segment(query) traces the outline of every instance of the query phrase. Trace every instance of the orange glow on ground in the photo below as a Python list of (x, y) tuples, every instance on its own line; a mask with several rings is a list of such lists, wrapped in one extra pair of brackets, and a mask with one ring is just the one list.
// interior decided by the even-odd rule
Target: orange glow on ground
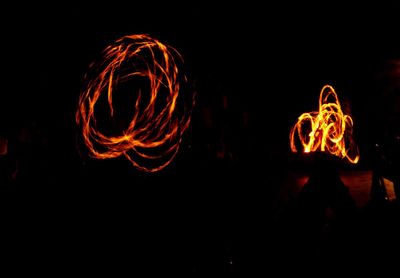
[(349, 115), (345, 115), (342, 110), (336, 92), (332, 86), (326, 85), (321, 90), (319, 101), (319, 111), (304, 113), (299, 117), (297, 122), (290, 131), (290, 144), (292, 152), (298, 152), (297, 142), (299, 142), (304, 153), (308, 153), (318, 151), (327, 152), (341, 158), (345, 158), (350, 162), (356, 164), (360, 159), (358, 148), (354, 142), (352, 137), (353, 125), (353, 120)]
[[(186, 81), (186, 77), (178, 70), (183, 61), (181, 56), (174, 48), (170, 47), (147, 35), (140, 34), (122, 37), (106, 48), (101, 59), (91, 65), (89, 73), (94, 77), (90, 78), (86, 74), (86, 85), (80, 96), (78, 108), (76, 114), (76, 121), (82, 132), (84, 142), (91, 157), (99, 159), (106, 159), (124, 156), (138, 169), (148, 172), (154, 172), (162, 169), (170, 163), (177, 153), (183, 134), (189, 125), (191, 112), (194, 102), (194, 93), (190, 97), (182, 96), (182, 83)], [(106, 121), (115, 122), (115, 115), (119, 108), (114, 106), (113, 100), (120, 92), (118, 88), (132, 84), (127, 82), (134, 82), (136, 87), (132, 88), (129, 92), (136, 99), (131, 103), (124, 103), (132, 113), (129, 124), (119, 131), (119, 134), (110, 134), (108, 129), (102, 131), (100, 127), (104, 120), (104, 116), (98, 117), (97, 113), (103, 113), (108, 110)], [(181, 98), (190, 99), (186, 102)], [(102, 107), (98, 104), (107, 103)]]
[(0, 155), (7, 155), (8, 151), (8, 140), (4, 138), (0, 137)]

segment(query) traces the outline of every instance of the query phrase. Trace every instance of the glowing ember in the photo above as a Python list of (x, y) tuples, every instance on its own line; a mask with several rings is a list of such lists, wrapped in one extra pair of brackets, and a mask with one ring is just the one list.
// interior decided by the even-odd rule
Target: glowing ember
[(8, 140), (4, 138), (0, 137), (0, 155), (7, 155), (8, 151)]
[(359, 160), (359, 153), (358, 148), (355, 144), (352, 137), (353, 119), (348, 115), (344, 115), (342, 110), (336, 93), (333, 87), (326, 85), (321, 90), (319, 101), (319, 112), (314, 112), (304, 113), (299, 117), (297, 122), (290, 132), (290, 145), (293, 152), (298, 152), (295, 140), (297, 135), (304, 152), (307, 153), (318, 151), (327, 152), (332, 154), (341, 158), (347, 158), (349, 162), (356, 164)]
[[(183, 64), (183, 59), (176, 50), (147, 35), (140, 34), (122, 37), (106, 48), (100, 61), (92, 64), (89, 72), (93, 77), (86, 76), (86, 85), (80, 96), (78, 109), (76, 113), (76, 121), (82, 130), (83, 140), (88, 149), (90, 157), (101, 159), (115, 158), (123, 155), (138, 169), (150, 172), (161, 170), (171, 162), (177, 153), (184, 131), (189, 127), (191, 110), (194, 103), (194, 94), (183, 94), (183, 85), (186, 80), (185, 76), (179, 72), (179, 66)], [(118, 103), (120, 110), (113, 106)]]

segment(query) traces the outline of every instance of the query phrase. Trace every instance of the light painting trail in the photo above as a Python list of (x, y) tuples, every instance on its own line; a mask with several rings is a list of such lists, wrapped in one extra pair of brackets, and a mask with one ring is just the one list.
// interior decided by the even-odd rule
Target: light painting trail
[(325, 85), (320, 92), (319, 105), (319, 111), (315, 111), (307, 113), (303, 113), (298, 119), (297, 123), (292, 128), (290, 132), (290, 147), (293, 152), (298, 152), (297, 142), (299, 142), (304, 153), (316, 152), (317, 151), (327, 152), (341, 158), (345, 158), (350, 162), (354, 164), (358, 162), (360, 157), (358, 148), (352, 138), (353, 126), (353, 121), (351, 116), (344, 114), (333, 86)]
[[(124, 156), (138, 169), (148, 172), (153, 172), (161, 170), (171, 163), (178, 151), (182, 137), (190, 122), (191, 111), (194, 103), (194, 93), (189, 90), (185, 91), (186, 78), (180, 71), (183, 61), (181, 55), (174, 49), (145, 34), (140, 34), (122, 37), (103, 51), (102, 57), (98, 62), (92, 63), (86, 76), (86, 84), (80, 96), (76, 117), (76, 121), (83, 134), (83, 141), (87, 148), (89, 156), (99, 159), (106, 159)], [(124, 121), (118, 121), (118, 108), (125, 112), (124, 117), (129, 113), (129, 120), (116, 132), (110, 132), (110, 123), (120, 127)], [(115, 101), (128, 90), (130, 101)]]

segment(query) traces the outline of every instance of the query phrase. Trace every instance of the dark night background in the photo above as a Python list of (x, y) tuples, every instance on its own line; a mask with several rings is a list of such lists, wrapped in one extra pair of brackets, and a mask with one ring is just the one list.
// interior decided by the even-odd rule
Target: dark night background
[[(347, 169), (371, 170), (374, 144), (384, 144), (399, 132), (399, 116), (400, 66), (400, 4), (383, 1), (353, 5), (329, 1), (322, 4), (265, 3), (209, 4), (198, 2), (175, 5), (109, 3), (105, 5), (56, 4), (50, 5), (31, 4), (4, 8), (2, 12), (10, 17), (2, 18), (2, 83), (0, 105), (0, 137), (9, 139), (9, 155), (2, 160), (3, 174), (18, 169), (17, 176), (2, 182), (2, 251), (8, 262), (25, 269), (75, 273), (79, 269), (92, 272), (123, 270), (135, 273), (142, 269), (149, 272), (174, 273), (268, 273), (299, 260), (283, 252), (286, 238), (277, 232), (274, 205), (285, 176), (294, 168), (289, 146), (289, 130), (300, 113), (317, 109), (320, 90), (325, 83), (335, 87), (343, 105), (353, 117), (355, 128), (354, 135), (360, 149), (361, 161), (357, 166), (342, 166)], [(176, 48), (184, 57), (186, 74), (196, 89), (197, 99), (190, 128), (185, 135), (179, 154), (170, 166), (158, 173), (148, 174), (136, 171), (126, 160), (97, 161), (80, 154), (82, 148), (74, 118), (77, 102), (87, 68), (103, 49), (122, 35), (146, 33)], [(347, 240), (333, 257), (344, 257), (344, 262), (352, 255), (359, 257), (358, 247), (346, 248)], [(342, 266), (342, 261), (330, 258), (325, 262), (331, 267)], [(297, 237), (289, 232), (284, 236)], [(370, 253), (363, 253), (365, 260)]]

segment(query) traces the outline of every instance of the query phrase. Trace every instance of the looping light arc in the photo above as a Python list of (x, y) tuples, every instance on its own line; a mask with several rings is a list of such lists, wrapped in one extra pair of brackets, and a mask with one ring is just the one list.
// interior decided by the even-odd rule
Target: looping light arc
[[(190, 122), (191, 111), (194, 104), (194, 93), (183, 89), (187, 78), (180, 71), (184, 61), (177, 50), (145, 34), (138, 34), (121, 37), (103, 51), (102, 58), (90, 66), (89, 73), (94, 77), (90, 78), (86, 74), (86, 84), (81, 93), (76, 114), (76, 121), (82, 132), (83, 141), (88, 150), (89, 156), (99, 159), (108, 159), (122, 156), (127, 158), (136, 168), (148, 172), (153, 172), (161, 170), (171, 163), (178, 151), (182, 137)], [(119, 134), (111, 134), (106, 130), (101, 129), (102, 124), (97, 114), (106, 114), (109, 121), (115, 120), (115, 114), (118, 109), (113, 101), (120, 87), (141, 80), (131, 89), (134, 99), (133, 103), (121, 103), (128, 106), (131, 112), (129, 123)], [(102, 99), (106, 105), (101, 106)], [(104, 120), (104, 116), (100, 118)]]

